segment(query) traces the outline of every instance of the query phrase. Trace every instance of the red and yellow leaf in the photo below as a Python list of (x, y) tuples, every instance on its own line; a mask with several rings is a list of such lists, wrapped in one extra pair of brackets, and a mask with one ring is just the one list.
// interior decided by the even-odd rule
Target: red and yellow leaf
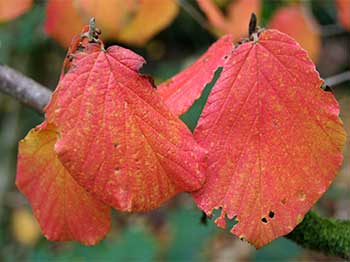
[(321, 40), (316, 20), (313, 17), (304, 7), (299, 4), (292, 4), (294, 5), (285, 6), (278, 9), (274, 14), (269, 23), (268, 28), (276, 29), (287, 34), (293, 38), (305, 49), (312, 60), (316, 62), (318, 58), (320, 52), (321, 44)]
[(350, 31), (350, 0), (336, 0), (336, 4), (338, 20), (343, 27), (348, 31)]
[[(72, 37), (78, 32), (80, 32), (85, 23), (84, 23), (82, 18), (79, 14), (71, 0), (48, 0), (46, 8), (46, 19), (44, 24), (44, 28), (47, 34), (54, 39), (59, 42), (62, 46), (68, 47), (71, 42)], [(87, 17), (85, 22), (89, 21), (89, 17)]]
[(239, 222), (232, 229), (232, 233), (249, 241), (259, 248), (276, 238), (290, 232), (303, 218), (305, 214), (328, 188), (333, 179), (342, 160), (341, 150), (345, 142), (345, 134), (341, 121), (338, 117), (339, 107), (332, 93), (323, 91), (320, 87), (322, 83), (313, 63), (309, 60), (305, 51), (290, 37), (275, 30), (268, 30), (260, 33), (259, 38), (256, 42), (248, 42), (237, 47), (220, 76), (209, 97), (194, 134), (197, 142), (209, 151), (207, 179), (203, 188), (193, 194), (196, 202), (200, 208), (210, 215), (214, 209), (222, 208), (221, 216), (215, 221), (221, 228), (226, 226), (225, 220), (226, 216), (230, 219), (236, 218)]
[(148, 78), (139, 74), (138, 69), (144, 64), (144, 59), (131, 51), (118, 46), (110, 47), (107, 51), (101, 50), (101, 46), (90, 44), (85, 52), (76, 53), (71, 68), (59, 84), (46, 111), (48, 121), (58, 127), (59, 139), (54, 147), (61, 161), (80, 185), (106, 203), (120, 210), (127, 211), (144, 211), (157, 207), (180, 191), (191, 191), (198, 190), (204, 182), (204, 171), (206, 164), (206, 152), (198, 146), (189, 130), (177, 117), (172, 114), (162, 101)]
[(172, 112), (178, 116), (186, 112), (195, 100), (199, 98), (206, 84), (210, 82), (213, 77), (216, 70), (224, 65), (224, 64), (229, 58), (232, 52), (233, 48), (232, 36), (228, 35), (223, 37), (216, 42), (193, 64), (170, 79), (158, 86), (157, 90), (158, 92), (164, 100), (166, 104), (172, 111)]
[(248, 36), (248, 29), (249, 21), (251, 13), (255, 13), (259, 17), (261, 9), (261, 4), (260, 0), (237, 0), (233, 1), (228, 5), (227, 10), (227, 15), (225, 16), (220, 9), (216, 6), (215, 1), (211, 0), (197, 0), (199, 6), (206, 15), (210, 23), (215, 29), (219, 31), (219, 35), (222, 34), (231, 33), (233, 36), (233, 40), (236, 41), (240, 40), (240, 38)]
[(0, 0), (0, 22), (5, 22), (14, 19), (19, 16), (21, 15), (30, 9), (32, 5), (32, 0), (16, 0), (6, 1), (2, 0), (1, 2)]
[(16, 183), (19, 190), (23, 192), (29, 200), (35, 215), (45, 236), (50, 240), (76, 240), (88, 245), (93, 245), (103, 238), (109, 230), (110, 226), (110, 208), (94, 198), (81, 187), (70, 175), (60, 162), (54, 150), (54, 146), (56, 142), (56, 129), (52, 126), (45, 123), (30, 131), (26, 137), (20, 142), (19, 147), (17, 172)]

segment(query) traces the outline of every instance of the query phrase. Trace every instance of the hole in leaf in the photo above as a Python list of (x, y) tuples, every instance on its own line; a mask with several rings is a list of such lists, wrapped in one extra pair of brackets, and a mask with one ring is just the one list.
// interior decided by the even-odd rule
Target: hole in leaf
[(226, 55), (225, 54), (224, 59), (227, 59), (229, 57)]
[(118, 143), (113, 143), (113, 145), (116, 149), (119, 145)]
[(269, 223), (268, 222), (266, 218), (267, 217), (264, 217), (260, 220), (265, 224)]
[(270, 211), (268, 215), (270, 218), (273, 218), (275, 214), (273, 211)]
[(296, 196), (300, 201), (304, 201), (306, 198), (306, 196), (304, 192), (305, 191), (299, 190), (296, 192)]
[[(225, 231), (228, 230), (228, 231), (232, 229), (239, 221), (238, 222), (237, 216), (234, 216), (231, 220), (225, 213), (225, 222), (226, 226), (225, 227)], [(219, 209), (214, 209), (212, 215), (207, 218), (212, 219), (214, 220), (212, 221), (216, 221), (221, 215), (222, 211), (222, 207), (217, 208)]]

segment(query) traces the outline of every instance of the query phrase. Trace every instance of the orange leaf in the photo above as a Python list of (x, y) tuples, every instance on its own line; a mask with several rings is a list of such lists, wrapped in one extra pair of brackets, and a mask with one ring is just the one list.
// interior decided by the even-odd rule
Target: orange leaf
[(1, 0), (0, 3), (0, 22), (5, 22), (9, 20), (15, 19), (17, 17), (21, 15), (30, 9), (32, 5), (32, 0), (15, 0), (7, 1)]
[(112, 39), (120, 41), (124, 43), (136, 45), (140, 46), (145, 44), (151, 38), (169, 24), (176, 16), (178, 12), (178, 5), (172, 0), (127, 0), (106, 0), (102, 2), (95, 0), (77, 0), (77, 7), (85, 17), (89, 17), (94, 16), (98, 22), (99, 26), (104, 34), (104, 39)]
[(175, 1), (171, 0), (142, 0), (135, 15), (131, 20), (122, 30), (118, 36), (118, 38), (121, 42), (136, 45), (141, 46), (148, 42), (151, 38), (165, 27), (169, 25), (176, 16), (178, 12), (178, 6)]
[(99, 27), (102, 31), (104, 38), (109, 39), (115, 39), (122, 28), (132, 19), (132, 15), (136, 12), (138, 5), (137, 0), (106, 0), (102, 1), (96, 0), (76, 0), (75, 5), (80, 14), (87, 19), (91, 17), (95, 17)]
[(158, 86), (157, 90), (158, 92), (164, 100), (166, 104), (172, 111), (172, 112), (178, 116), (186, 112), (195, 100), (199, 98), (206, 84), (210, 82), (216, 70), (223, 65), (228, 60), (233, 48), (232, 35), (228, 35), (223, 37), (216, 42), (193, 64), (170, 79)]
[(226, 226), (225, 220), (226, 216), (230, 219), (236, 218), (239, 222), (232, 229), (232, 233), (249, 241), (259, 248), (276, 238), (290, 232), (303, 218), (305, 214), (328, 188), (334, 177), (342, 161), (341, 150), (345, 142), (345, 134), (341, 121), (338, 117), (339, 107), (332, 93), (323, 91), (320, 87), (322, 83), (313, 63), (309, 60), (305, 51), (290, 37), (275, 30), (268, 30), (260, 33), (258, 41), (245, 43), (236, 48), (213, 89), (195, 131), (195, 137), (198, 143), (209, 150), (207, 179), (203, 188), (193, 194), (198, 206), (210, 215), (215, 208), (222, 208), (221, 216), (215, 221), (221, 228)]
[(112, 46), (107, 51), (101, 50), (101, 46), (90, 44), (84, 53), (76, 53), (71, 68), (59, 84), (47, 109), (47, 119), (58, 127), (59, 139), (54, 147), (61, 161), (80, 185), (106, 203), (120, 210), (127, 211), (144, 211), (157, 207), (180, 191), (191, 191), (198, 190), (204, 182), (204, 171), (206, 156), (205, 151), (197, 145), (191, 133), (181, 121), (171, 113), (161, 100), (148, 78), (139, 74), (138, 69), (144, 64), (144, 59), (131, 51), (118, 46)]
[(197, 0), (199, 6), (206, 15), (209, 21), (215, 29), (219, 30), (220, 34), (231, 33), (233, 36), (233, 40), (236, 41), (243, 37), (247, 37), (248, 33), (248, 27), (251, 13), (255, 13), (259, 17), (261, 9), (261, 5), (260, 0), (240, 0), (232, 1), (227, 8), (227, 15), (225, 16), (221, 11), (215, 4), (213, 0)]
[(303, 48), (307, 50), (308, 54), (312, 60), (316, 62), (318, 58), (320, 50), (321, 45), (321, 41), (320, 37), (317, 23), (311, 14), (308, 13), (306, 9), (301, 6), (297, 4), (281, 7), (275, 12), (269, 23), (268, 27), (271, 28), (276, 29), (287, 34), (296, 40)]
[(336, 5), (338, 17), (338, 19), (341, 25), (348, 31), (350, 31), (350, 0), (336, 0)]
[[(50, 36), (57, 41), (63, 46), (65, 47), (69, 46), (72, 38), (75, 34), (81, 30), (85, 23), (74, 6), (72, 0), (48, 0), (46, 8), (46, 18), (44, 26), (46, 32)], [(89, 18), (90, 17), (86, 18), (86, 23)]]
[(88, 245), (93, 245), (103, 238), (109, 230), (110, 226), (109, 208), (102, 203), (95, 199), (80, 186), (75, 181), (61, 164), (54, 150), (54, 146), (56, 141), (56, 129), (51, 125), (45, 123), (30, 131), (26, 137), (20, 142), (19, 147), (17, 173), (16, 182), (17, 186), (27, 197), (32, 206), (35, 215), (45, 236), (50, 240), (77, 240)]

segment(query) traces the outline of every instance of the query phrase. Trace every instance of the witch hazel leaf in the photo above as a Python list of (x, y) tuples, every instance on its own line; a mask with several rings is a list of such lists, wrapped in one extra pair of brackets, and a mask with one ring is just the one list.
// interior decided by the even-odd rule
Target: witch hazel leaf
[(6, 22), (16, 18), (24, 13), (30, 9), (33, 3), (32, 2), (34, 1), (30, 0), (14, 0), (12, 1), (0, 1), (0, 22)]
[(107, 0), (103, 1), (95, 0), (77, 0), (74, 2), (77, 12), (79, 13), (84, 17), (95, 17), (98, 22), (101, 29), (105, 38), (110, 39), (116, 39), (116, 37), (120, 31), (129, 21), (138, 8), (138, 1), (132, 0)]
[(44, 122), (43, 124), (30, 131), (26, 137), (20, 142), (19, 147), (17, 172), (16, 183), (18, 188), (25, 194), (29, 201), (36, 217), (45, 236), (50, 240), (57, 240), (61, 241), (72, 240), (76, 240), (87, 245), (94, 245), (106, 235), (110, 228), (110, 208), (101, 202), (95, 199), (76, 182), (62, 165), (54, 151), (54, 147), (56, 140), (56, 130), (53, 125), (48, 125)]
[(145, 1), (140, 1), (134, 16), (132, 18), (129, 23), (126, 24), (119, 33), (117, 39), (122, 42), (128, 44), (139, 46), (146, 44), (150, 39), (173, 21), (178, 13), (179, 9), (178, 4), (172, 0), (149, 0)]
[(128, 211), (143, 211), (155, 208), (179, 192), (199, 190), (204, 181), (204, 170), (206, 166), (206, 152), (196, 142), (188, 129), (164, 104), (147, 77), (140, 75), (138, 69), (144, 64), (144, 59), (131, 51), (118, 46), (112, 46), (107, 51), (95, 44), (90, 44), (84, 52), (75, 53), (71, 68), (60, 82), (46, 111), (46, 116), (49, 122), (57, 126), (59, 137), (55, 147), (61, 161), (78, 183), (101, 200), (119, 210)]
[(193, 64), (170, 79), (158, 86), (157, 91), (174, 114), (178, 116), (183, 114), (190, 108), (194, 101), (200, 97), (205, 86), (210, 82), (216, 72), (221, 66), (222, 68), (231, 55), (233, 48), (232, 35), (225, 35), (217, 41), (197, 60)]
[(214, 0), (197, 0), (198, 5), (207, 17), (210, 24), (217, 30), (219, 35), (225, 33), (232, 33), (234, 41), (238, 41), (241, 37), (246, 37), (248, 33), (247, 28), (248, 23), (249, 25), (249, 18), (251, 13), (255, 13), (259, 18), (260, 14), (262, 5), (260, 0), (237, 0), (233, 1), (227, 6), (226, 11), (226, 15), (222, 12), (215, 2)]
[(84, 26), (84, 22), (77, 9), (76, 10), (74, 1), (48, 0), (46, 7), (46, 19), (44, 23), (44, 28), (46, 33), (51, 37), (57, 41), (63, 46), (67, 47), (71, 42), (72, 36), (78, 32)]
[(278, 9), (273, 15), (269, 22), (268, 27), (272, 29), (276, 29), (282, 32), (287, 34), (294, 39), (307, 51), (309, 56), (313, 61), (317, 61), (320, 52), (321, 44), (321, 40), (318, 26), (317, 22), (310, 12), (301, 4), (289, 4), (291, 5), (284, 6)]
[(143, 45), (173, 21), (177, 14), (179, 9), (178, 5), (172, 0), (146, 0), (142, 1), (136, 0), (107, 0), (103, 1), (93, 0), (76, 0), (75, 5), (77, 9), (82, 16), (89, 17), (94, 16), (97, 20), (106, 39), (113, 39), (128, 44), (139, 46)]
[(274, 239), (290, 232), (303, 218), (306, 213), (327, 189), (335, 176), (342, 160), (341, 150), (345, 142), (345, 133), (338, 115), (339, 107), (332, 93), (321, 90), (322, 81), (305, 51), (290, 37), (276, 30), (267, 30), (260, 33), (256, 41), (242, 44), (236, 48), (209, 97), (194, 134), (199, 144), (209, 150), (207, 179), (202, 189), (193, 193), (197, 205), (209, 215), (216, 209), (221, 208), (221, 216), (215, 221), (219, 227), (226, 227), (225, 218), (236, 218), (238, 222), (231, 230), (233, 234), (246, 239), (258, 248), (262, 247)]
[(337, 11), (337, 15), (339, 23), (348, 31), (350, 31), (350, 11), (349, 13), (350, 7), (350, 0), (336, 0), (335, 2)]

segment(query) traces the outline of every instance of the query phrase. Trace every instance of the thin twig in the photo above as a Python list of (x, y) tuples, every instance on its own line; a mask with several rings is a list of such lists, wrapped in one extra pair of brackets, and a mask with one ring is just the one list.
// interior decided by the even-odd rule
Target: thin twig
[(331, 24), (329, 25), (324, 25), (320, 27), (321, 36), (326, 38), (327, 37), (332, 37), (344, 34), (348, 33), (347, 32), (345, 29), (340, 26), (336, 24)]
[(205, 18), (186, 0), (175, 0), (179, 6), (193, 18), (201, 27), (210, 32), (212, 32), (212, 29)]
[(0, 91), (13, 97), (22, 103), (34, 109), (38, 112), (42, 114), (43, 113), (43, 109), (50, 99), (52, 92), (47, 88), (27, 77), (15, 70), (5, 65), (0, 65)]
[(345, 72), (329, 77), (325, 79), (325, 85), (331, 86), (335, 86), (350, 80), (350, 71), (345, 71)]

